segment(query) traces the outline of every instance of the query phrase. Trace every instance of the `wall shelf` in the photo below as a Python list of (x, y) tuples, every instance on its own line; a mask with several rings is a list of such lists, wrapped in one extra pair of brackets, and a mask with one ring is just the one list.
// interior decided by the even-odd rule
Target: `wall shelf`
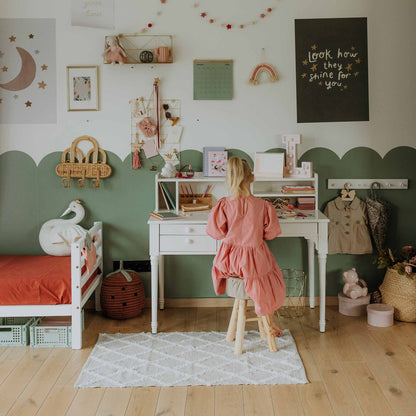
[[(127, 65), (132, 64), (136, 65), (163, 64), (169, 64), (173, 63), (173, 39), (171, 35), (148, 35), (126, 34), (119, 34), (118, 37), (120, 45), (126, 52), (128, 59)], [(170, 50), (170, 55), (167, 62), (159, 62), (159, 59), (155, 52), (155, 49), (161, 47), (166, 47)], [(140, 56), (141, 53), (146, 51), (151, 52), (153, 57), (151, 62), (143, 62)], [(108, 65), (112, 64), (107, 64), (104, 60), (104, 64)], [(107, 41), (107, 35), (105, 39)]]

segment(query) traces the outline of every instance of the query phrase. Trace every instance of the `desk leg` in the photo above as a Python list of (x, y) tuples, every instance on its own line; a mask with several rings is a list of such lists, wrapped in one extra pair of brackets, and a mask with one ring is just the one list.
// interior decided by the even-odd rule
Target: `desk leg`
[(325, 327), (326, 323), (325, 318), (325, 314), (326, 292), (326, 263), (327, 255), (322, 253), (318, 253), (319, 265), (319, 281), (320, 303), (320, 318), (319, 322), (320, 328), (320, 332), (325, 332)]
[(164, 309), (165, 300), (164, 295), (164, 256), (160, 254), (159, 259), (159, 275), (158, 273), (159, 279), (159, 309), (162, 310)]
[(315, 279), (314, 268), (315, 264), (314, 259), (315, 261), (314, 252), (314, 241), (311, 239), (307, 239), (308, 251), (308, 267), (309, 289), (309, 298), (310, 308), (314, 308), (315, 306)]
[(157, 303), (158, 297), (158, 266), (159, 256), (155, 255), (150, 255), (151, 265), (151, 310), (152, 318), (151, 327), (152, 333), (157, 333), (157, 319), (158, 307)]

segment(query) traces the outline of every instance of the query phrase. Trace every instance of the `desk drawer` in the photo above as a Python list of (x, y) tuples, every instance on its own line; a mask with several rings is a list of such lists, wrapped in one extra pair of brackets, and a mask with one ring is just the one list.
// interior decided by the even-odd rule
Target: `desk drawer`
[(202, 224), (191, 224), (187, 225), (183, 224), (160, 224), (160, 235), (197, 235), (206, 236), (206, 225)]
[(209, 252), (216, 253), (216, 242), (217, 241), (206, 235), (202, 236), (191, 236), (181, 235), (183, 236), (173, 235), (168, 236), (160, 235), (160, 252)]
[(317, 234), (317, 224), (313, 223), (303, 223), (300, 221), (295, 223), (288, 223), (280, 222), (282, 233), (279, 237), (292, 236), (309, 236)]

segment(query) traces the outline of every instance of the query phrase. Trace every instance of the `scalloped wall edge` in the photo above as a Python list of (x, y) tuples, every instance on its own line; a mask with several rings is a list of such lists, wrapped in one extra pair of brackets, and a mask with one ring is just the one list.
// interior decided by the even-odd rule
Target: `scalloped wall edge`
[[(298, 158), (302, 158), (311, 152), (319, 150), (329, 151), (340, 160), (344, 159), (346, 157), (352, 152), (356, 151), (360, 149), (364, 149), (372, 152), (376, 154), (381, 159), (385, 159), (393, 152), (398, 151), (398, 149), (406, 148), (416, 152), (416, 147), (406, 146), (398, 146), (393, 148), (386, 152), (383, 157), (379, 152), (369, 147), (365, 146), (358, 146), (350, 149), (341, 156), (331, 149), (324, 147), (317, 147), (309, 149), (303, 152)], [(58, 151), (51, 152), (45, 155), (37, 162), (29, 153), (19, 150), (8, 150), (0, 153), (0, 158), (9, 153), (15, 152), (18, 153), (22, 153), (29, 157), (37, 167), (48, 157), (52, 154), (56, 153), (56, 154), (61, 156), (62, 152)], [(117, 154), (109, 150), (105, 150), (106, 152), (111, 154), (113, 158), (116, 157), (122, 162), (120, 163), (124, 163), (132, 156), (129, 154), (122, 158)], [(286, 150), (283, 148), (271, 148), (269, 149), (263, 151), (265, 152), (282, 151)], [(252, 158), (249, 154), (240, 149), (230, 148), (226, 150), (233, 151), (237, 151), (245, 153), (247, 157)], [(191, 149), (184, 149), (179, 153), (183, 153), (189, 151), (194, 151), (202, 154), (201, 150)]]

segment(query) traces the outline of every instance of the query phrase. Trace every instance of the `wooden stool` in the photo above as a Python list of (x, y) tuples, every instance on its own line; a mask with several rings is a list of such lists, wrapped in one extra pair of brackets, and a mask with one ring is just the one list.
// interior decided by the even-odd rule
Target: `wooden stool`
[(234, 352), (237, 356), (243, 353), (243, 346), (245, 326), (245, 322), (257, 321), (261, 338), (267, 338), (268, 346), (270, 352), (277, 352), (276, 340), (272, 333), (271, 321), (269, 316), (259, 316), (252, 318), (246, 318), (247, 306), (247, 302), (249, 298), (244, 289), (244, 283), (243, 279), (235, 277), (229, 277), (226, 282), (226, 292), (229, 297), (234, 297), (235, 299), (233, 309), (228, 328), (226, 339), (227, 342), (231, 342), (235, 339), (235, 345)]

